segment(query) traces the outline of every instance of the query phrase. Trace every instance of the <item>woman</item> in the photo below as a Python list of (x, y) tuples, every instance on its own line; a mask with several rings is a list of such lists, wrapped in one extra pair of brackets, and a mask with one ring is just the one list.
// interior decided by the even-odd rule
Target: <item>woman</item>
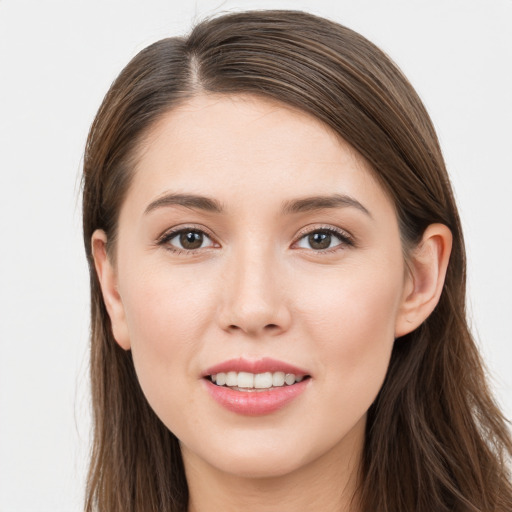
[(109, 91), (91, 128), (84, 163), (84, 238), (90, 266), (92, 302), (91, 370), (95, 433), (86, 509), (106, 511), (310, 510), (335, 511), (511, 511), (512, 492), (507, 465), (512, 445), (505, 421), (493, 402), (465, 317), (465, 255), (460, 223), (437, 139), (427, 113), (407, 80), (380, 50), (359, 35), (330, 21), (294, 11), (262, 11), (226, 15), (199, 24), (187, 38), (168, 38), (145, 49), (129, 63)]

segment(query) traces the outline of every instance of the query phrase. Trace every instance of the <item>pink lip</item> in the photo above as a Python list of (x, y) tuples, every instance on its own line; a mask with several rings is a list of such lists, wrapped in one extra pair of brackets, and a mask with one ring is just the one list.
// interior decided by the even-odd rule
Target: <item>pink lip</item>
[(267, 391), (239, 391), (214, 384), (209, 380), (203, 379), (206, 388), (210, 395), (215, 401), (228, 410), (235, 413), (250, 416), (265, 415), (281, 409), (305, 391), (312, 379), (307, 379), (289, 386), (285, 386), (271, 389)]
[(204, 377), (222, 372), (236, 371), (237, 372), (247, 372), (255, 374), (269, 372), (279, 372), (292, 373), (296, 375), (308, 375), (308, 372), (297, 367), (281, 361), (269, 358), (264, 358), (254, 361), (247, 360), (243, 358), (235, 358), (213, 366), (204, 371), (201, 376)]
[(239, 358), (222, 362), (207, 369), (202, 375), (204, 384), (211, 397), (218, 403), (229, 411), (239, 414), (253, 416), (269, 414), (284, 407), (306, 390), (312, 379), (308, 378), (296, 384), (273, 388), (266, 391), (239, 391), (222, 386), (218, 386), (206, 378), (211, 375), (230, 371), (254, 373), (277, 372), (291, 373), (300, 376), (309, 375), (307, 371), (287, 363), (269, 358), (265, 358), (254, 361)]

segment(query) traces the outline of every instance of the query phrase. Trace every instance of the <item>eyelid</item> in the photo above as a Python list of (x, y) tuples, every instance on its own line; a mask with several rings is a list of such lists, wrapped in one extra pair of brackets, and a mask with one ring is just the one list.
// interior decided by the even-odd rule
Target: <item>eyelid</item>
[[(192, 254), (198, 251), (208, 249), (212, 247), (220, 247), (220, 245), (217, 241), (215, 236), (205, 226), (192, 224), (185, 224), (181, 225), (175, 226), (166, 230), (156, 238), (156, 245), (168, 245), (167, 249), (173, 252), (180, 253), (180, 252)], [(201, 233), (211, 240), (212, 246), (195, 249), (182, 249), (178, 247), (171, 246), (168, 242), (181, 233), (189, 231), (193, 231)]]
[[(201, 225), (191, 224), (182, 224), (168, 229), (158, 236), (156, 240), (156, 245), (168, 245), (167, 249), (171, 252), (193, 254), (198, 251), (220, 246), (215, 237), (207, 227)], [(292, 244), (292, 249), (301, 240), (305, 237), (315, 232), (328, 232), (339, 239), (341, 242), (334, 247), (320, 250), (308, 249), (305, 250), (320, 254), (331, 252), (356, 245), (353, 236), (345, 230), (331, 225), (318, 225), (310, 226), (303, 227), (296, 236)], [(168, 242), (179, 234), (188, 231), (193, 231), (200, 232), (212, 241), (212, 246), (195, 249), (182, 249), (178, 247), (171, 246)]]
[(292, 247), (305, 237), (316, 232), (327, 232), (335, 236), (340, 240), (340, 244), (333, 247), (321, 250), (307, 249), (306, 250), (321, 254), (331, 252), (346, 247), (355, 247), (355, 242), (354, 238), (350, 233), (343, 229), (330, 225), (318, 225), (314, 226), (309, 226), (302, 228), (295, 238)]

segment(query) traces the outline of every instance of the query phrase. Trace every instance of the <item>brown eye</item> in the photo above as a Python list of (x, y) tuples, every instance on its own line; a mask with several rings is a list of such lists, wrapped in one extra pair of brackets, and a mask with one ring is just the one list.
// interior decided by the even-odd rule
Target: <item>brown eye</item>
[(182, 232), (179, 236), (179, 240), (182, 248), (191, 250), (196, 249), (201, 247), (203, 243), (203, 234), (199, 232), (193, 231), (186, 232)]
[(319, 250), (330, 248), (332, 236), (328, 233), (320, 232), (316, 232), (308, 235), (308, 242), (311, 248)]
[(321, 251), (338, 247), (352, 246), (353, 244), (349, 236), (330, 229), (318, 229), (302, 236), (297, 243), (297, 247), (317, 251)]
[(214, 244), (210, 237), (200, 230), (190, 229), (184, 229), (172, 232), (163, 237), (160, 243), (169, 246), (170, 249), (178, 251), (180, 250), (185, 251), (191, 251), (208, 247), (212, 247)]

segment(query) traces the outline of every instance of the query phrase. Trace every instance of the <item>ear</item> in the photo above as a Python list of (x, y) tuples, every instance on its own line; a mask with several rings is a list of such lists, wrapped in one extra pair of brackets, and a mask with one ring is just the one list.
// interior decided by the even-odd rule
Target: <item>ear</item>
[(424, 322), (436, 307), (442, 292), (448, 264), (452, 246), (452, 233), (446, 225), (440, 224), (431, 224), (425, 231), (421, 241), (413, 251), (408, 261), (408, 269), (401, 306), (397, 318), (395, 328), (395, 339), (411, 332)]
[(123, 304), (117, 288), (117, 277), (115, 269), (107, 253), (107, 237), (104, 231), (100, 230), (96, 230), (92, 236), (92, 252), (96, 271), (101, 288), (104, 302), (111, 321), (112, 329), (114, 337), (117, 342), (123, 349), (127, 350), (131, 347), (127, 329), (125, 313)]

